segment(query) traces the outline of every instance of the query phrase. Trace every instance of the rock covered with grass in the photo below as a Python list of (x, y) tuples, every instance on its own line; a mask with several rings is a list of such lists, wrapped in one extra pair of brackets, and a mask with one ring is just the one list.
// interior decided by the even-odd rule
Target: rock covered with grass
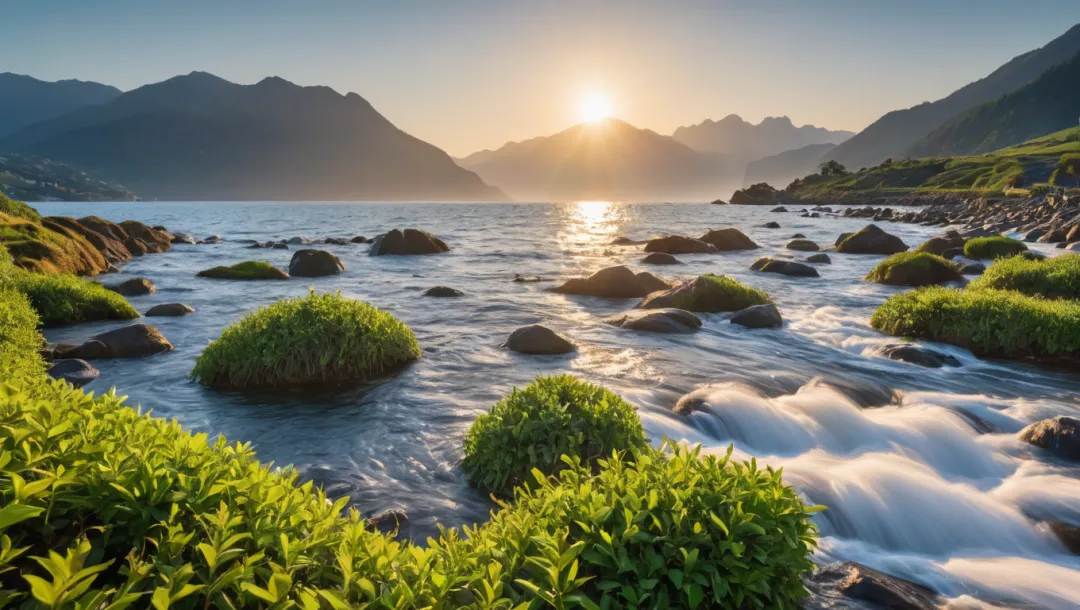
[(970, 290), (991, 289), (1016, 290), (1029, 295), (1035, 295), (1055, 299), (1080, 299), (1080, 254), (1067, 254), (1044, 260), (1031, 260), (1020, 256), (1016, 256), (997, 260), (984, 271), (982, 275), (971, 283)]
[(964, 245), (964, 255), (973, 259), (994, 259), (1016, 255), (1029, 250), (1023, 242), (1003, 236), (992, 236), (969, 239)]
[(474, 422), (465, 438), (463, 467), (472, 483), (483, 490), (502, 496), (511, 495), (513, 488), (526, 482), (534, 468), (546, 476), (566, 467), (560, 456), (567, 455), (591, 463), (608, 456), (613, 452), (644, 448), (647, 442), (635, 407), (603, 387), (585, 382), (569, 375), (550, 377), (540, 377), (523, 389), (515, 389)]
[(138, 318), (139, 314), (122, 295), (108, 289), (101, 285), (83, 278), (70, 275), (35, 273), (17, 270), (11, 274), (12, 284), (29, 298), (43, 325), (52, 326), (84, 322), (111, 320), (128, 320)]
[(584, 295), (611, 298), (640, 298), (658, 290), (664, 290), (670, 287), (666, 282), (647, 272), (635, 273), (626, 266), (617, 266), (603, 269), (585, 278), (573, 278), (550, 291), (561, 294)]
[(901, 252), (907, 251), (908, 247), (899, 237), (889, 234), (875, 225), (871, 224), (854, 233), (842, 235), (836, 244), (837, 251), (842, 253), (863, 254), (884, 254), (889, 255)]
[(313, 292), (308, 297), (281, 300), (258, 310), (230, 326), (198, 356), (191, 376), (204, 385), (222, 388), (246, 388), (308, 383), (361, 381), (391, 372), (420, 357), (419, 347), (412, 331), (391, 315), (370, 305), (334, 294), (317, 294)]
[(246, 261), (229, 266), (219, 266), (200, 271), (196, 275), (200, 277), (216, 279), (237, 280), (284, 280), (289, 279), (289, 275), (280, 269), (266, 262), (260, 261)]
[(903, 252), (891, 256), (880, 263), (866, 276), (866, 280), (882, 284), (898, 286), (920, 286), (935, 285), (950, 282), (964, 282), (960, 266), (937, 255), (926, 252)]
[(763, 291), (748, 287), (731, 278), (710, 274), (706, 274), (665, 291), (652, 293), (636, 306), (642, 309), (673, 308), (696, 312), (713, 313), (737, 311), (744, 308), (769, 302), (768, 295)]

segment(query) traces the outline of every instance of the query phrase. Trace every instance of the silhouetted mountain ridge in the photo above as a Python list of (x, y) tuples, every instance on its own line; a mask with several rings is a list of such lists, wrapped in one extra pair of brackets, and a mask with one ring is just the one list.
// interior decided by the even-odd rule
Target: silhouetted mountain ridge
[(708, 119), (696, 125), (680, 127), (671, 136), (676, 140), (700, 152), (723, 154), (745, 162), (814, 144), (837, 144), (853, 136), (852, 132), (839, 130), (835, 131), (811, 125), (796, 127), (788, 117), (767, 117), (756, 125), (746, 121), (737, 115), (731, 114), (718, 121)]
[(84, 106), (105, 103), (124, 93), (117, 88), (93, 82), (74, 80), (64, 80), (52, 82), (44, 81), (28, 76), (5, 72), (0, 74), (0, 137), (11, 133), (25, 126), (61, 115)]

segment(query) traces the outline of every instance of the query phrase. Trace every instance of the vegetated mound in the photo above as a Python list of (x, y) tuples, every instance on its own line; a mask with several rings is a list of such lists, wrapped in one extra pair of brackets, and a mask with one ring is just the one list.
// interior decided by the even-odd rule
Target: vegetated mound
[(921, 286), (941, 284), (952, 281), (964, 281), (959, 266), (939, 256), (925, 252), (902, 252), (891, 256), (877, 265), (864, 279), (878, 283), (899, 286)]
[(96, 283), (76, 276), (38, 273), (16, 270), (11, 276), (13, 285), (27, 296), (45, 326), (104, 320), (126, 320), (138, 318), (139, 314), (123, 296)]
[(1067, 254), (1044, 260), (1031, 260), (1021, 256), (1000, 259), (995, 262), (978, 278), (969, 285), (970, 290), (987, 289), (1015, 290), (1025, 294), (1055, 299), (1080, 299), (1080, 254)]
[(289, 275), (280, 269), (266, 262), (258, 261), (247, 261), (228, 266), (219, 266), (197, 272), (197, 276), (206, 278), (236, 280), (284, 280), (289, 279)]
[(666, 291), (652, 293), (636, 306), (643, 309), (674, 308), (694, 312), (716, 313), (736, 311), (744, 308), (769, 302), (769, 296), (763, 291), (748, 287), (729, 277), (706, 274)]
[(964, 256), (975, 259), (996, 259), (1004, 257), (1011, 257), (1027, 250), (1027, 246), (1023, 242), (1003, 236), (975, 237), (964, 244)]
[(317, 382), (360, 381), (393, 371), (421, 356), (413, 331), (390, 315), (365, 303), (344, 298), (337, 294), (317, 294), (313, 292), (305, 298), (284, 299), (250, 314), (228, 328), (198, 356), (191, 375), (204, 385), (225, 388), (243, 388)]
[(635, 407), (608, 390), (567, 375), (538, 378), (522, 390), (515, 389), (474, 422), (465, 439), (463, 466), (475, 486), (500, 496), (511, 496), (514, 488), (527, 482), (535, 468), (545, 477), (566, 467), (560, 456), (567, 455), (592, 464), (614, 452), (648, 447)]

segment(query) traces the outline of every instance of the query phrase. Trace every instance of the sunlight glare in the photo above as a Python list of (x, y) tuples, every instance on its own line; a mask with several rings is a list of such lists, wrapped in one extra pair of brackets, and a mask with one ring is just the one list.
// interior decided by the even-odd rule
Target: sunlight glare
[(611, 113), (612, 108), (609, 100), (601, 94), (591, 93), (584, 96), (581, 101), (581, 120), (585, 122), (595, 122), (607, 118)]

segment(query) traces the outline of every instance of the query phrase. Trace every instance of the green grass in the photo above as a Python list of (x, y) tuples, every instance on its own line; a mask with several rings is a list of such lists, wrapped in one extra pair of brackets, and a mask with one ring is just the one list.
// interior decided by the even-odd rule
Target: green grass
[(540, 377), (522, 390), (516, 389), (474, 422), (465, 439), (463, 467), (474, 485), (500, 496), (512, 495), (513, 488), (525, 482), (534, 468), (546, 476), (555, 473), (564, 466), (560, 458), (564, 454), (578, 457), (589, 464), (616, 451), (643, 448), (648, 444), (635, 408), (620, 397), (600, 386), (590, 384), (567, 375), (550, 377)]
[(1080, 302), (1065, 300), (1049, 300), (1013, 291), (987, 289), (979, 290), (960, 290), (930, 287), (892, 296), (874, 312), (871, 318), (871, 327), (897, 337), (913, 337), (949, 343), (966, 348), (978, 356), (1009, 358), (1035, 358), (1075, 360), (1080, 353)]
[(975, 259), (995, 259), (1012, 256), (1028, 250), (1027, 246), (1023, 242), (1003, 236), (972, 238), (964, 244), (964, 256)]
[(968, 286), (972, 290), (987, 289), (1014, 290), (1029, 295), (1055, 299), (1080, 299), (1080, 254), (1067, 254), (1044, 260), (1030, 260), (1022, 256), (1016, 256), (997, 260), (979, 277)]
[(724, 276), (718, 276), (714, 274), (705, 274), (695, 279), (693, 290), (677, 299), (674, 306), (688, 311), (712, 313), (736, 311), (752, 306), (770, 302), (768, 295), (764, 291), (746, 286), (734, 279)]
[(22, 202), (10, 199), (2, 193), (0, 193), (0, 213), (30, 221), (35, 223), (39, 223), (41, 219), (40, 214), (32, 207)]
[(20, 272), (13, 267), (11, 259), (5, 248), (0, 245), (0, 369), (7, 367), (9, 372), (7, 376), (0, 376), (1, 379), (39, 373), (43, 370), (44, 365), (37, 351), (45, 344), (37, 329), (40, 321), (29, 300), (13, 283), (12, 277)]
[(191, 375), (207, 386), (237, 388), (320, 382), (359, 381), (392, 371), (421, 356), (413, 331), (392, 316), (370, 305), (334, 294), (312, 294), (303, 298), (285, 299), (250, 314), (228, 328), (198, 356)]
[(959, 271), (959, 266), (942, 257), (925, 252), (903, 252), (890, 256), (879, 264), (864, 278), (873, 282), (890, 285), (921, 286), (939, 284), (963, 279)]
[(198, 272), (196, 276), (217, 279), (244, 280), (282, 280), (289, 279), (289, 275), (276, 267), (266, 262), (258, 261), (248, 261), (228, 266), (219, 266)]
[(9, 252), (14, 263), (18, 266), (30, 270), (51, 273), (89, 274), (103, 271), (106, 264), (100, 253), (81, 236), (63, 234), (42, 225), (36, 220), (7, 213), (0, 209), (0, 246), (4, 246)]
[(54, 275), (21, 271), (12, 274), (12, 284), (26, 295), (37, 312), (43, 325), (51, 326), (83, 322), (107, 320), (128, 320), (138, 318), (139, 314), (124, 297), (94, 282), (73, 275)]

